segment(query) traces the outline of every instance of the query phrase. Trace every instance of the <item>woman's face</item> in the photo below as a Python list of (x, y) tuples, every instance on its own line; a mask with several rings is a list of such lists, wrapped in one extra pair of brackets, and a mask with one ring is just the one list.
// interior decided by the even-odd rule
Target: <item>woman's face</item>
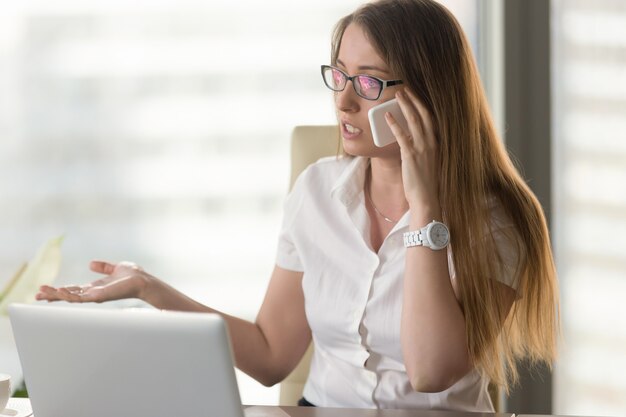
[[(383, 90), (379, 99), (374, 101), (365, 99), (357, 95), (353, 87), (349, 81), (344, 90), (335, 94), (335, 104), (343, 140), (343, 147), (348, 154), (358, 156), (399, 158), (400, 153), (398, 144), (394, 143), (380, 149), (374, 144), (367, 114), (370, 108), (394, 98), (397, 87), (388, 87)], [(344, 31), (337, 59), (336, 66), (351, 76), (362, 74), (371, 75), (384, 80), (390, 80), (397, 79), (396, 75), (391, 73), (386, 63), (378, 54), (359, 25), (351, 23)]]

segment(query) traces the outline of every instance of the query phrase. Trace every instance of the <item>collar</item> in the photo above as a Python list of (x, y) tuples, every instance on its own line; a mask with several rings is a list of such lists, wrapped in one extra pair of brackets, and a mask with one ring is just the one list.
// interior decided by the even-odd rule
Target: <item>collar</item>
[[(370, 158), (357, 156), (352, 159), (333, 185), (330, 192), (331, 198), (337, 200), (347, 208), (351, 207), (356, 201), (364, 201), (363, 197), (359, 200), (357, 199), (363, 195), (366, 170), (370, 163)], [(410, 213), (408, 210), (393, 228), (391, 232), (409, 227)]]
[(346, 207), (351, 206), (359, 195), (363, 190), (366, 170), (369, 165), (369, 158), (356, 156), (352, 158), (352, 159), (334, 183), (330, 193), (331, 198), (338, 200)]

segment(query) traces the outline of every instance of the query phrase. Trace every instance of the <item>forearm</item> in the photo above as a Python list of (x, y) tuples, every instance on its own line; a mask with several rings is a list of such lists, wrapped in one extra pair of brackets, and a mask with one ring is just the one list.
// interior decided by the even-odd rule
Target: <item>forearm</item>
[(232, 316), (211, 308), (196, 301), (163, 282), (153, 277), (149, 277), (146, 281), (140, 294), (140, 298), (158, 309), (180, 311), (210, 313), (219, 314), (226, 322), (228, 328), (233, 350), (235, 366), (260, 382), (267, 385), (274, 383), (276, 379), (274, 370), (278, 367), (273, 362), (270, 346), (260, 326), (254, 323)]
[[(446, 250), (433, 251), (429, 248), (420, 246), (407, 249), (403, 296), (403, 305), (401, 327), (401, 338), (405, 364), (412, 384), (417, 391), (435, 392), (445, 390), (470, 370), (464, 315), (455, 296), (449, 276)], [(433, 219), (432, 216), (415, 216), (411, 220), (411, 230), (418, 229)]]

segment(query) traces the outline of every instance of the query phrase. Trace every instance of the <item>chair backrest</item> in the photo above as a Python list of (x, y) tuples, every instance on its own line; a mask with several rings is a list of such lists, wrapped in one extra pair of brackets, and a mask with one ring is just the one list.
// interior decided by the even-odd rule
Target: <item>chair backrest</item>
[[(291, 138), (291, 170), (290, 189), (301, 172), (310, 164), (325, 156), (330, 156), (339, 154), (341, 150), (340, 133), (337, 125), (324, 125), (320, 126), (298, 126), (294, 128)], [(285, 380), (281, 381), (279, 404), (285, 406), (297, 405), (297, 401), (302, 397), (302, 392), (308, 375), (313, 348), (312, 343), (298, 365)]]
[(322, 125), (318, 126), (296, 126), (292, 132), (291, 141), (291, 172), (290, 189), (293, 184), (300, 173), (310, 164), (325, 156), (338, 155), (341, 150), (340, 133), (337, 125)]

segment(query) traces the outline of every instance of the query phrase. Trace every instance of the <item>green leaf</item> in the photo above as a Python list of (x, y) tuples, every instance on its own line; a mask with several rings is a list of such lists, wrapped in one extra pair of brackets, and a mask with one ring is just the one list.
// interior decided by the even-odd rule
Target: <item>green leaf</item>
[(63, 240), (63, 236), (59, 236), (48, 241), (40, 248), (31, 262), (22, 267), (10, 281), (0, 295), (0, 314), (7, 315), (7, 306), (11, 303), (29, 303), (34, 301), (34, 297), (41, 285), (48, 285), (52, 283), (57, 276), (60, 268), (62, 258), (61, 253), (61, 245)]

